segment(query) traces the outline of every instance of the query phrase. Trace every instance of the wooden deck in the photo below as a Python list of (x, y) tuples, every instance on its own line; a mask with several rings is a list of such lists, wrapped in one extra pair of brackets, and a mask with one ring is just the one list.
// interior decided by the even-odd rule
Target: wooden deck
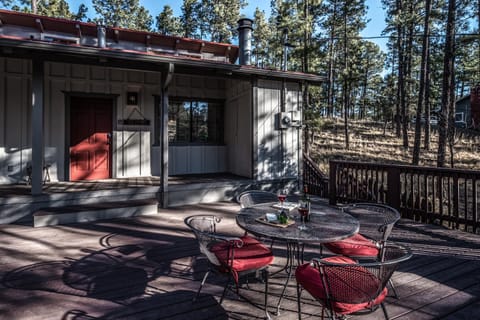
[[(200, 256), (195, 240), (182, 221), (190, 214), (211, 213), (223, 216), (229, 232), (241, 234), (234, 221), (235, 214), (239, 208), (237, 204), (223, 202), (205, 205), (186, 206), (162, 211), (158, 216), (148, 216), (132, 219), (122, 219), (72, 225), (38, 228), (15, 225), (0, 225), (0, 278), (0, 319), (30, 320), (138, 319), (258, 319), (264, 317), (262, 312), (230, 292), (222, 305), (218, 304), (224, 282), (212, 276), (205, 286), (201, 298), (195, 303), (191, 302), (206, 267), (206, 261)], [(387, 297), (387, 309), (392, 319), (479, 319), (480, 299), (480, 236), (424, 225), (410, 221), (400, 221), (390, 239), (410, 245), (415, 257), (400, 266), (393, 279), (401, 299)], [(296, 319), (296, 290), (293, 282), (288, 289), (288, 296), (282, 306), (281, 314), (272, 319)], [(320, 308), (304, 294), (303, 319), (319, 318)], [(250, 289), (241, 292), (261, 305), (263, 292), (263, 284), (250, 283)], [(283, 278), (274, 277), (271, 281), (271, 295), (269, 303), (273, 312)], [(274, 249), (276, 257), (274, 270), (285, 262), (285, 248), (279, 243)], [(383, 319), (381, 309), (372, 314), (357, 319)], [(306, 250), (309, 257), (318, 253), (318, 248), (311, 247)]]

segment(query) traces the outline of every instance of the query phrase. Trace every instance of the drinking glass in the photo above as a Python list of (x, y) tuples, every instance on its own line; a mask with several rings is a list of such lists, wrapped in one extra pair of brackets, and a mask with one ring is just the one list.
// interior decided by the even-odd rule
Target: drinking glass
[(308, 203), (305, 201), (300, 200), (298, 204), (298, 208), (297, 209), (300, 216), (300, 219), (302, 223), (298, 227), (298, 229), (302, 230), (306, 230), (309, 228), (305, 225), (305, 221), (309, 213), (309, 210)]
[(279, 200), (281, 205), (281, 209), (283, 210), (283, 206), (285, 199), (286, 201), (287, 194), (287, 190), (283, 189), (282, 189), (277, 192), (278, 200)]

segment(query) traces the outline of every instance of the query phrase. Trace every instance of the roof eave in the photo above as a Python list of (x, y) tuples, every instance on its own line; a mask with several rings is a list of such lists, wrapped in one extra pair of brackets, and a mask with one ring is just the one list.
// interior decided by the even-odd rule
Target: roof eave
[[(325, 82), (325, 77), (318, 75), (293, 72), (287, 72), (276, 70), (271, 70), (220, 62), (216, 61), (200, 60), (164, 55), (143, 54), (141, 53), (106, 49), (94, 47), (76, 46), (35, 42), (29, 40), (0, 38), (0, 46), (4, 48), (3, 53), (7, 48), (16, 49), (21, 49), (45, 53), (53, 52), (57, 54), (76, 56), (87, 56), (99, 59), (116, 59), (134, 61), (157, 64), (173, 64), (180, 66), (220, 70), (223, 75), (231, 75), (243, 77), (263, 77), (276, 80), (287, 80), (293, 82), (307, 82), (313, 84), (319, 84)], [(53, 55), (52, 61), (56, 60)]]

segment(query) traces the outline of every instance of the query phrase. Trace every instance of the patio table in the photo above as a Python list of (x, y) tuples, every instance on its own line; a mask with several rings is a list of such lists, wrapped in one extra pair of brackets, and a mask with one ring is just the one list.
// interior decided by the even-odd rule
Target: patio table
[(303, 262), (303, 248), (306, 243), (317, 244), (338, 241), (352, 236), (359, 232), (359, 223), (357, 219), (337, 208), (312, 202), (310, 220), (305, 225), (309, 228), (305, 230), (301, 230), (297, 227), (300, 223), (299, 215), (296, 209), (291, 210), (289, 215), (295, 219), (295, 223), (287, 226), (276, 226), (259, 222), (258, 219), (263, 218), (268, 213), (275, 213), (279, 211), (272, 207), (278, 203), (267, 203), (241, 209), (236, 217), (236, 221), (239, 227), (252, 234), (261, 237), (285, 242), (287, 251), (287, 261), (285, 267), (279, 271), (285, 270), (287, 274), (287, 279), (279, 299), (277, 306), (277, 314), (279, 314), (280, 306), (285, 293), (286, 288), (296, 266)]

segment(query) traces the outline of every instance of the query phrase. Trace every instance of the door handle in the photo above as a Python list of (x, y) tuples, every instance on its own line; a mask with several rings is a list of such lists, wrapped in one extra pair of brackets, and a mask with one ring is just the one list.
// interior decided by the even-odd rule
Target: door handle
[(111, 133), (107, 133), (107, 145), (111, 145), (112, 134)]

